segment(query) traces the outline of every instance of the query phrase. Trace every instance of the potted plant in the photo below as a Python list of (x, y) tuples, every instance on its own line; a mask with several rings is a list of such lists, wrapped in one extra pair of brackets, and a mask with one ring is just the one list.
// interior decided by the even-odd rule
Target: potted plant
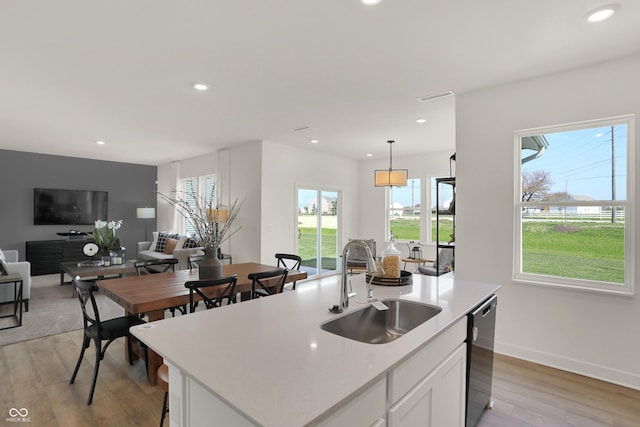
[(194, 191), (185, 192), (172, 190), (173, 196), (168, 196), (159, 192), (157, 193), (160, 198), (174, 207), (193, 227), (196, 239), (203, 248), (205, 254), (204, 259), (199, 265), (199, 276), (201, 280), (218, 278), (222, 277), (222, 263), (218, 258), (219, 246), (226, 241), (242, 227), (234, 228), (233, 223), (243, 203), (236, 198), (230, 207), (220, 204), (215, 196), (215, 187), (214, 185), (208, 198), (202, 198)]
[(94, 230), (92, 233), (88, 233), (94, 240), (99, 249), (99, 254), (103, 256), (111, 255), (109, 254), (119, 240), (116, 236), (116, 231), (123, 225), (123, 220), (113, 221), (108, 222), (99, 219), (94, 222)]

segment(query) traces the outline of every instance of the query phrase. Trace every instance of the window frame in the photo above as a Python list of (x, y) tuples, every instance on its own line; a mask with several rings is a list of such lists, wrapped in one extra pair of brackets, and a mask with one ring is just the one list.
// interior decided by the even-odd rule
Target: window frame
[[(179, 179), (180, 195), (186, 199), (188, 192), (186, 183), (191, 182), (195, 183), (196, 189), (196, 194), (200, 201), (204, 200), (207, 204), (211, 192), (207, 190), (207, 180), (212, 178), (214, 189), (217, 184), (217, 174), (207, 174), (198, 176), (186, 177)], [(179, 234), (188, 234), (192, 237), (194, 234), (193, 230), (190, 230), (191, 224), (184, 214), (181, 216), (181, 220), (179, 224)], [(213, 197), (218, 198), (217, 191), (216, 191)], [(212, 204), (216, 205), (216, 200), (214, 199)]]
[[(427, 219), (424, 214), (424, 209), (427, 191), (424, 186), (425, 178), (418, 176), (416, 177), (409, 177), (408, 180), (418, 180), (420, 184), (420, 190), (419, 227), (420, 227), (418, 240), (412, 240), (400, 239), (394, 236), (396, 242), (407, 243), (417, 243), (421, 244), (426, 241), (425, 235), (430, 236), (427, 232)], [(394, 210), (391, 205), (392, 201), (391, 192), (394, 187), (387, 187), (385, 194), (385, 202), (386, 210), (385, 208), (386, 228), (386, 239), (390, 239), (391, 227), (391, 220), (393, 217), (391, 213)], [(409, 187), (408, 185), (401, 188)]]
[[(611, 294), (630, 296), (634, 296), (635, 222), (634, 202), (635, 186), (635, 173), (634, 169), (635, 159), (635, 115), (625, 115), (614, 117), (514, 131), (514, 138), (515, 151), (514, 160), (514, 196), (513, 269), (512, 278), (514, 283), (528, 284), (590, 291)], [(523, 137), (592, 128), (620, 125), (624, 123), (627, 127), (626, 160), (626, 196), (624, 200), (612, 200), (553, 202), (542, 202), (558, 206), (623, 206), (625, 211), (624, 238), (624, 284), (591, 280), (568, 278), (522, 272), (522, 210), (528, 206), (541, 206), (541, 201), (527, 202), (522, 201), (522, 150), (521, 141)]]

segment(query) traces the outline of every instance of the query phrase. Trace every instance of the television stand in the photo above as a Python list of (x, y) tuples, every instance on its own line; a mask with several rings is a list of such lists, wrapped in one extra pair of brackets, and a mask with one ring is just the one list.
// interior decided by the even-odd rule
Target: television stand
[(26, 260), (31, 263), (31, 276), (60, 273), (60, 262), (78, 262), (90, 259), (83, 252), (83, 248), (86, 243), (94, 241), (84, 234), (82, 239), (26, 241)]

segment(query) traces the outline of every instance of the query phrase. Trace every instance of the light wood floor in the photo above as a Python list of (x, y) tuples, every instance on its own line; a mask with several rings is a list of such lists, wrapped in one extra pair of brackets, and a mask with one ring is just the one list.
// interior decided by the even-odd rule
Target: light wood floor
[(477, 427), (514, 427), (547, 426), (560, 427), (564, 426), (587, 427), (615, 426), (626, 427), (640, 427), (640, 391), (634, 390), (524, 361), (496, 354), (494, 361), (493, 395), (494, 405), (493, 409), (484, 412)]
[[(82, 341), (82, 331), (80, 330), (0, 347), (0, 425), (69, 427), (106, 426), (158, 426), (164, 393), (160, 388), (148, 385), (143, 361), (138, 361), (132, 367), (124, 359), (124, 339), (118, 339), (111, 344), (101, 365), (92, 406), (86, 404), (96, 355), (92, 347), (88, 348), (74, 384), (70, 386), (69, 381), (77, 360)], [(32, 423), (4, 423), (10, 408), (27, 408)]]
[[(74, 385), (68, 383), (80, 349), (83, 332), (75, 331), (31, 341), (0, 347), (0, 425), (4, 422), (10, 408), (27, 408), (31, 419), (31, 424), (15, 423), (10, 425), (49, 426), (158, 426), (163, 390), (148, 385), (143, 363), (139, 361), (133, 367), (124, 361), (124, 340), (120, 339), (113, 343), (102, 363), (92, 406), (86, 405), (93, 365), (94, 351), (89, 349)], [(493, 387), (494, 408), (484, 413), (477, 427), (562, 426), (588, 427), (595, 426), (640, 427), (640, 392), (496, 354)]]

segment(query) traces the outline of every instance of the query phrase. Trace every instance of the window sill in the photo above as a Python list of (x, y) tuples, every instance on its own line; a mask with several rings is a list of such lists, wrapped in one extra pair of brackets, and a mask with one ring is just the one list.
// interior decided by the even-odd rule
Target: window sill
[(594, 284), (590, 287), (588, 284), (576, 283), (564, 283), (556, 281), (551, 281), (534, 277), (514, 277), (512, 280), (514, 284), (529, 286), (539, 286), (560, 289), (595, 293), (609, 295), (628, 297), (633, 297), (635, 294), (633, 285), (623, 284), (618, 285), (614, 284)]

